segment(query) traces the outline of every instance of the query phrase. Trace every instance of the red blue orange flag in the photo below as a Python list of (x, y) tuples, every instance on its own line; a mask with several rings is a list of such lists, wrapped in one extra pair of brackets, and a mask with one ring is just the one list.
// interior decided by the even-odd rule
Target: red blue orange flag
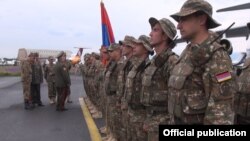
[(112, 28), (111, 25), (108, 14), (107, 13), (106, 9), (103, 2), (101, 2), (101, 14), (102, 30), (102, 46), (109, 47), (110, 44), (115, 42), (115, 41)]

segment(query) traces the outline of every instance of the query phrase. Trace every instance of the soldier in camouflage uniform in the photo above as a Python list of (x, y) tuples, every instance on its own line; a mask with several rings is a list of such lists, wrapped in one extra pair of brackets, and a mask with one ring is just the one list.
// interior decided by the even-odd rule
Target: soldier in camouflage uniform
[(33, 62), (34, 64), (34, 54), (32, 53), (30, 53), (27, 60), (23, 60), (21, 63), (21, 79), (23, 87), (24, 104), (24, 108), (27, 110), (33, 108), (31, 93), (31, 88), (32, 74), (32, 70), (31, 66)]
[(108, 49), (108, 50), (110, 57), (111, 61), (112, 61), (108, 67), (105, 76), (105, 89), (107, 97), (107, 127), (110, 132), (109, 140), (113, 140), (117, 139), (117, 132), (114, 131), (116, 130), (120, 130), (115, 128), (116, 127), (115, 125), (120, 122), (120, 121), (121, 120), (116, 118), (118, 113), (117, 112), (115, 108), (117, 101), (116, 97), (117, 85), (118, 74), (121, 69), (123, 60), (122, 57), (122, 52), (119, 44), (114, 43), (113, 45), (112, 43)]
[(53, 64), (54, 60), (55, 59), (51, 56), (48, 57), (49, 64), (45, 66), (44, 71), (44, 77), (47, 82), (48, 86), (48, 95), (50, 102), (50, 104), (54, 104), (56, 101), (56, 93), (55, 78), (55, 74), (54, 69), (55, 65)]
[(129, 72), (132, 68), (132, 65), (135, 59), (132, 57), (133, 53), (132, 42), (135, 38), (131, 36), (125, 36), (124, 40), (123, 41), (119, 41), (119, 43), (121, 46), (122, 51), (122, 55), (124, 58), (124, 60), (121, 69), (118, 74), (117, 84), (117, 86), (118, 84), (116, 93), (117, 97), (116, 96), (117, 101), (116, 108), (117, 113), (118, 113), (116, 118), (121, 119), (120, 122), (119, 122), (115, 125), (117, 130), (116, 131), (118, 136), (116, 137), (120, 140), (118, 141), (126, 141), (127, 134), (126, 133), (128, 121), (127, 116), (128, 118), (127, 109), (121, 109), (121, 105), (122, 97), (124, 102), (124, 91), (125, 83), (127, 76)]
[(171, 15), (178, 23), (177, 27), (180, 31), (182, 38), (190, 42), (182, 53), (172, 72), (169, 81), (170, 93), (168, 105), (169, 111), (174, 117), (176, 124), (233, 124), (234, 118), (233, 103), (233, 99), (235, 92), (235, 82), (232, 73), (232, 64), (229, 56), (227, 52), (217, 41), (212, 41), (214, 39), (208, 29), (216, 27), (220, 25), (212, 18), (212, 6), (207, 2), (203, 0), (187, 0), (178, 13)]
[(32, 77), (31, 88), (31, 92), (33, 104), (38, 104), (38, 106), (44, 106), (41, 100), (41, 90), (40, 92), (41, 83), (43, 83), (43, 75), (42, 66), (39, 59), (39, 55), (38, 53), (34, 53), (34, 58), (35, 56), (34, 60), (35, 58), (34, 64), (32, 64)]
[[(71, 93), (71, 87), (69, 86), (67, 98), (66, 99), (67, 103), (72, 103), (73, 101), (71, 99), (71, 95), (70, 97)], [(67, 75), (70, 75), (70, 71), (72, 67), (72, 61), (71, 60), (67, 60), (66, 63), (66, 64), (68, 71), (69, 74)], [(71, 81), (69, 78), (70, 82), (69, 82), (71, 86)]]
[(125, 89), (125, 93), (124, 96), (128, 105), (128, 122), (128, 136), (127, 140), (132, 141), (145, 141), (147, 138), (146, 133), (143, 129), (143, 124), (145, 120), (146, 116), (146, 111), (145, 107), (140, 101), (140, 96), (142, 85), (142, 73), (144, 72), (146, 65), (150, 62), (149, 57), (149, 53), (150, 55), (153, 51), (153, 50), (150, 46), (150, 38), (144, 35), (141, 35), (138, 40), (135, 39), (131, 42), (133, 42), (133, 56), (137, 58), (131, 70), (128, 74), (126, 81)]
[(173, 23), (169, 20), (165, 18), (158, 20), (152, 17), (148, 20), (151, 26), (150, 39), (150, 44), (155, 49), (156, 55), (152, 59), (149, 64), (146, 65), (146, 68), (142, 78), (142, 90), (140, 98), (141, 103), (146, 107), (147, 118), (146, 119), (143, 126), (144, 131), (147, 132), (147, 141), (153, 141), (158, 140), (158, 124), (171, 124), (171, 119), (169, 115), (167, 110), (168, 92), (168, 88), (167, 83), (170, 75), (170, 71), (172, 68), (178, 57), (172, 50), (174, 46), (173, 41), (176, 34), (176, 29)]
[(89, 108), (91, 113), (93, 114), (97, 113), (96, 106), (97, 103), (96, 98), (96, 94), (97, 92), (96, 87), (97, 83), (95, 82), (95, 78), (96, 74), (95, 73), (97, 66), (96, 66), (97, 64), (96, 53), (92, 52), (90, 57), (90, 61), (91, 63), (90, 67), (88, 71), (88, 77), (87, 81), (88, 91), (88, 97), (90, 101), (87, 102)]
[(250, 124), (250, 95), (249, 97), (250, 91), (250, 58), (247, 58), (242, 69), (242, 71), (240, 75), (237, 80), (238, 86), (238, 93), (236, 94), (235, 103), (236, 108), (235, 113), (236, 111), (235, 123), (238, 124)]
[(87, 77), (88, 79), (88, 71), (91, 63), (90, 62), (90, 54), (85, 54), (84, 57), (84, 63), (81, 69), (82, 71), (83, 83), (86, 94), (88, 94)]
[(101, 106), (103, 105), (100, 105), (100, 92), (99, 94), (100, 90), (99, 75), (99, 71), (103, 70), (102, 69), (101, 67), (100, 55), (98, 53), (94, 53), (93, 55), (94, 59), (94, 74), (92, 83), (93, 91), (93, 102), (95, 106), (94, 114), (93, 115), (92, 114), (93, 118), (100, 118), (102, 117), (101, 110)]
[[(106, 99), (105, 88), (105, 84), (104, 86), (105, 78), (104, 80), (106, 70), (109, 63), (110, 56), (109, 55), (107, 49), (107, 47), (102, 46), (100, 50), (100, 53), (101, 65), (99, 69), (99, 74), (96, 74), (100, 77), (98, 78), (99, 86), (99, 90), (100, 102), (102, 113), (103, 116), (104, 114), (104, 119), (106, 119)], [(105, 134), (107, 133), (107, 129), (106, 126), (100, 128), (100, 132)]]

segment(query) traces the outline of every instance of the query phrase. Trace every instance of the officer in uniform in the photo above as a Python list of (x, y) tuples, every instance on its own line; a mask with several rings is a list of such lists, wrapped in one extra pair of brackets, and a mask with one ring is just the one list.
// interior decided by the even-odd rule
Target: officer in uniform
[(127, 140), (132, 141), (144, 141), (147, 139), (146, 132), (143, 131), (143, 124), (146, 117), (146, 112), (145, 107), (140, 101), (140, 96), (142, 85), (142, 73), (144, 72), (146, 65), (150, 62), (149, 57), (149, 53), (150, 55), (153, 51), (153, 50), (150, 45), (150, 38), (145, 35), (141, 35), (138, 40), (134, 39), (132, 42), (133, 52), (133, 56), (137, 58), (130, 72), (129, 72), (126, 80), (125, 91), (124, 97), (125, 97), (128, 107), (128, 126), (127, 128), (128, 132), (128, 136)]
[(242, 71), (240, 75), (237, 80), (238, 86), (238, 93), (236, 94), (235, 103), (236, 108), (235, 113), (236, 111), (235, 123), (238, 124), (250, 124), (250, 95), (249, 97), (250, 91), (250, 58), (247, 58), (242, 69)]
[(56, 111), (63, 111), (67, 110), (64, 105), (65, 103), (66, 98), (68, 94), (70, 85), (70, 78), (67, 65), (66, 58), (66, 53), (62, 51), (58, 54), (57, 59), (58, 57), (58, 62), (56, 64), (54, 70), (55, 68), (55, 81), (57, 92), (57, 96)]
[(212, 6), (207, 1), (201, 0), (187, 0), (183, 5), (179, 13), (177, 13), (170, 16), (178, 22), (177, 27), (180, 31), (182, 38), (188, 41), (189, 43), (181, 55), (172, 72), (168, 84), (170, 88), (169, 105), (169, 111), (174, 117), (176, 124), (233, 124), (234, 118), (233, 103), (233, 99), (235, 92), (235, 83), (232, 73), (232, 64), (229, 56), (226, 50), (216, 41), (214, 39), (208, 29), (218, 27), (220, 24), (215, 21), (212, 17)]
[(146, 107), (147, 117), (144, 123), (144, 130), (147, 134), (148, 141), (153, 141), (158, 140), (158, 124), (172, 124), (171, 119), (168, 113), (167, 109), (168, 103), (167, 105), (168, 97), (168, 85), (167, 85), (171, 70), (176, 62), (178, 57), (172, 50), (174, 46), (173, 41), (176, 35), (176, 29), (173, 23), (169, 20), (165, 18), (158, 20), (152, 17), (148, 20), (151, 26), (150, 39), (150, 44), (155, 49), (156, 55), (152, 59), (149, 64), (146, 65), (146, 68), (142, 78), (142, 90), (140, 98), (141, 103)]
[(24, 104), (24, 107), (26, 110), (31, 109), (34, 107), (32, 103), (31, 90), (32, 73), (32, 69), (31, 66), (34, 62), (34, 54), (32, 53), (30, 53), (27, 60), (23, 60), (21, 63), (21, 79), (23, 87)]
[(53, 56), (49, 56), (48, 58), (49, 64), (45, 66), (44, 73), (44, 77), (47, 82), (48, 86), (48, 95), (50, 102), (50, 104), (54, 104), (56, 101), (56, 93), (55, 78), (55, 74), (54, 70), (55, 72), (54, 66), (55, 68), (54, 60)]

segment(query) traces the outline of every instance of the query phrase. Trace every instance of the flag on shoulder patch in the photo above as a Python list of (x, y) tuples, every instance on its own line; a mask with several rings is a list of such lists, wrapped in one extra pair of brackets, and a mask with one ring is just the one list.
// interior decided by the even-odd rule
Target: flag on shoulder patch
[(226, 71), (227, 72), (220, 73), (216, 75), (216, 78), (219, 83), (222, 82), (227, 81), (225, 80), (230, 80), (232, 77), (230, 72)]

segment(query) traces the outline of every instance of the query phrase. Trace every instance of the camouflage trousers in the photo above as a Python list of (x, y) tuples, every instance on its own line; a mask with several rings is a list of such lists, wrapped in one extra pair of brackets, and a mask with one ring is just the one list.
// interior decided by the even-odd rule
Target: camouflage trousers
[(127, 130), (128, 138), (129, 141), (147, 141), (147, 134), (143, 129), (143, 125), (146, 118), (146, 110), (141, 108), (137, 109), (129, 107), (128, 112), (129, 117), (128, 122), (128, 126)]
[(242, 116), (237, 114), (235, 118), (235, 124), (242, 125), (249, 125), (250, 123), (250, 117)]
[(24, 100), (31, 101), (31, 82), (22, 82), (23, 88), (23, 94)]
[(121, 121), (122, 115), (121, 107), (116, 103), (116, 104), (113, 110), (115, 110), (111, 113), (113, 113), (113, 118), (112, 116), (114, 130), (113, 132), (115, 137), (117, 140), (118, 141), (123, 141), (124, 139), (125, 136), (126, 138), (124, 131), (125, 133), (125, 127), (124, 129), (123, 125)]
[[(147, 116), (145, 121), (144, 122), (143, 127), (147, 134), (147, 141), (158, 141), (159, 139), (159, 125), (168, 125), (173, 124), (173, 122), (171, 116), (167, 113), (167, 109), (166, 111), (157, 111), (157, 107), (152, 108), (155, 109), (153, 110), (152, 111), (151, 107), (147, 107), (146, 112), (147, 110)], [(162, 109), (166, 107), (159, 107), (160, 110), (160, 108)]]
[(51, 98), (55, 98), (56, 96), (56, 89), (55, 82), (47, 82), (48, 86), (48, 96), (51, 100)]
[(122, 141), (128, 141), (128, 140), (127, 137), (128, 139), (127, 131), (129, 127), (128, 124), (129, 123), (128, 119), (129, 121), (128, 116), (128, 109), (124, 109), (122, 110), (121, 111), (121, 130), (120, 128), (121, 132), (121, 137), (122, 135), (121, 140)]
[(106, 119), (106, 123), (108, 130), (112, 133), (114, 133), (115, 127), (114, 128), (115, 124), (115, 115), (116, 117), (115, 109), (116, 103), (115, 99), (116, 100), (114, 95), (108, 95), (107, 98), (107, 107), (106, 111), (107, 109)]

